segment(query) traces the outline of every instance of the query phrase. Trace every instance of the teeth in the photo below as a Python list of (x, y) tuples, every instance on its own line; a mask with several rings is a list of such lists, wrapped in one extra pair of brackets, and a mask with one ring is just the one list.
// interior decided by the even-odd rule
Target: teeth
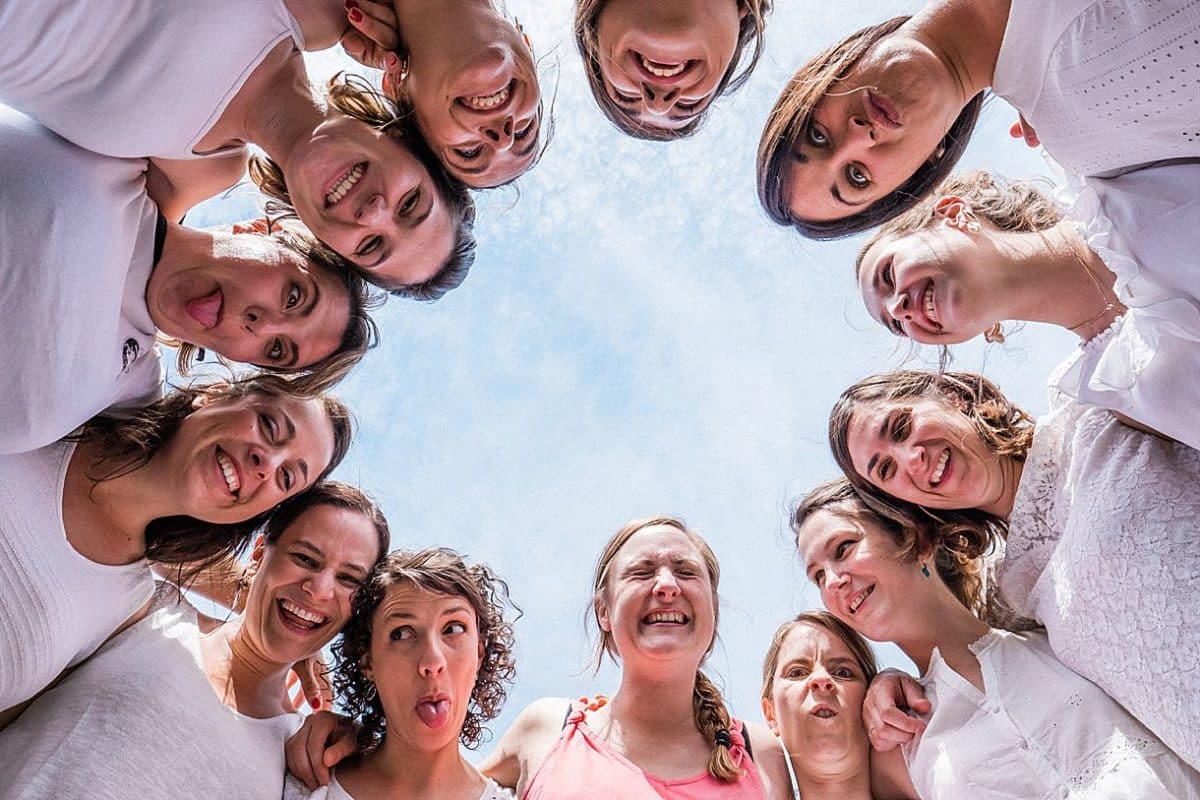
[(338, 202), (354, 187), (365, 171), (365, 164), (360, 163), (352, 168), (327, 194), (325, 198), (327, 207), (334, 205)]
[(668, 78), (674, 77), (680, 74), (689, 66), (687, 61), (669, 67), (658, 65), (650, 61), (644, 56), (639, 56), (642, 66), (649, 72), (657, 77)]
[(831, 709), (823, 709), (819, 709), (815, 712), (815, 716), (822, 718), (830, 718), (836, 715)]
[(686, 621), (683, 614), (678, 612), (655, 612), (648, 615), (645, 620), (648, 624), (663, 622), (682, 624)]
[(950, 454), (949, 449), (943, 451), (936, 468), (930, 479), (931, 486), (937, 486), (942, 479)]
[(866, 599), (873, 591), (873, 586), (859, 593), (850, 603), (849, 608), (850, 613), (856, 613)]
[(216, 457), (217, 463), (221, 470), (225, 481), (230, 492), (236, 495), (240, 488), (240, 481), (238, 480), (237, 473), (229, 457), (223, 452), (217, 450)]
[(934, 289), (931, 283), (926, 290), (923, 299), (925, 312), (929, 319), (936, 323), (939, 322), (934, 305)]
[(508, 100), (510, 93), (509, 87), (506, 87), (491, 95), (465, 98), (464, 103), (473, 109), (483, 111), (490, 110), (504, 104)]
[(306, 610), (300, 606), (283, 598), (280, 602), (284, 610), (296, 617), (315, 626), (322, 624), (327, 620), (327, 617)]

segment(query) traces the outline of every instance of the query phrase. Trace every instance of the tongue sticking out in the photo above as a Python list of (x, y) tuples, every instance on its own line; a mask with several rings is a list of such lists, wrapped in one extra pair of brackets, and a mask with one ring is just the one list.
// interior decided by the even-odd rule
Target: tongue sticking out
[(446, 700), (439, 700), (435, 701), (423, 701), (416, 706), (417, 716), (428, 726), (435, 729), (444, 726), (448, 720), (450, 709), (450, 702)]
[(185, 307), (188, 314), (204, 328), (214, 328), (218, 322), (223, 300), (222, 290), (218, 289), (208, 296), (188, 301)]

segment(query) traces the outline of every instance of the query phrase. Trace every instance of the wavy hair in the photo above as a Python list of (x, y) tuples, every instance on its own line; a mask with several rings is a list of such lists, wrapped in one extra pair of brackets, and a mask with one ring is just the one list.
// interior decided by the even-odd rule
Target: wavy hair
[(352, 511), (360, 514), (370, 522), (375, 529), (379, 545), (377, 561), (381, 560), (390, 549), (390, 529), (387, 521), (378, 506), (367, 494), (357, 487), (336, 480), (321, 480), (304, 492), (287, 499), (275, 509), (262, 527), (263, 538), (267, 544), (274, 544), (287, 529), (304, 513), (316, 507), (325, 506)]
[(736, 45), (729, 65), (715, 89), (709, 103), (695, 118), (679, 129), (672, 129), (646, 126), (630, 118), (623, 109), (614, 102), (606, 89), (601, 69), (598, 28), (600, 15), (609, 0), (576, 0), (573, 25), (576, 44), (582, 58), (588, 84), (597, 105), (609, 121), (621, 132), (635, 138), (654, 141), (668, 141), (691, 136), (704, 124), (714, 103), (724, 94), (735, 92), (748, 80), (764, 52), (766, 19), (772, 8), (772, 0), (737, 0), (741, 16)]
[(828, 440), (836, 462), (868, 508), (880, 516), (907, 527), (918, 528), (933, 523), (942, 537), (962, 536), (971, 541), (992, 541), (1007, 535), (1007, 520), (978, 509), (934, 510), (893, 497), (874, 486), (856, 471), (849, 451), (848, 432), (852, 416), (857, 408), (864, 405), (888, 405), (922, 399), (936, 400), (967, 417), (990, 453), (1023, 462), (1032, 444), (1035, 422), (1028, 413), (1008, 400), (994, 383), (979, 374), (949, 371), (898, 370), (864, 378), (844, 390), (835, 403), (829, 418)]
[(838, 638), (847, 646), (863, 674), (868, 686), (878, 672), (877, 662), (873, 650), (866, 639), (828, 611), (810, 610), (801, 613), (783, 624), (776, 630), (763, 661), (762, 674), (762, 699), (770, 699), (774, 686), (775, 672), (778, 667), (781, 649), (788, 635), (799, 626), (806, 625), (824, 629)]
[(381, 744), (387, 733), (386, 715), (373, 682), (363, 674), (364, 663), (370, 651), (374, 627), (374, 614), (390, 590), (398, 586), (410, 585), (439, 595), (461, 597), (471, 605), (476, 617), (483, 657), (472, 691), (465, 720), (459, 739), (464, 746), (474, 749), (484, 741), (487, 730), (483, 725), (499, 714), (515, 677), (514, 636), (512, 622), (504, 617), (506, 605), (520, 612), (510, 598), (507, 584), (485, 564), (468, 565), (459, 553), (447, 548), (428, 548), (416, 551), (396, 551), (384, 557), (366, 583), (355, 595), (350, 619), (333, 647), (335, 662), (332, 680), (348, 714), (360, 723), (357, 740), (359, 754), (369, 752)]
[(960, 158), (970, 139), (982, 107), (984, 93), (975, 96), (964, 106), (930, 158), (900, 186), (865, 209), (838, 220), (826, 221), (805, 220), (792, 215), (789, 206), (789, 188), (786, 176), (800, 144), (808, 132), (816, 106), (844, 79), (876, 42), (896, 32), (911, 16), (898, 16), (879, 24), (862, 28), (818, 55), (801, 67), (784, 88), (769, 115), (758, 145), (757, 160), (757, 185), (760, 204), (770, 219), (779, 225), (792, 227), (805, 237), (820, 240), (843, 238), (872, 228), (905, 212), (943, 181)]
[[(613, 562), (626, 543), (638, 532), (651, 527), (664, 526), (679, 531), (697, 548), (706, 567), (714, 601), (714, 631), (719, 624), (719, 605), (718, 592), (720, 569), (715, 554), (705, 540), (677, 518), (663, 516), (636, 520), (627, 523), (609, 539), (596, 565), (593, 582), (592, 613), (590, 617), (595, 623), (600, 634), (593, 662), (597, 671), (605, 655), (617, 662), (618, 656), (612, 634), (599, 627), (599, 617), (602, 607), (607, 604), (608, 585)], [(697, 669), (693, 691), (693, 710), (695, 726), (712, 747), (707, 767), (708, 774), (722, 783), (733, 783), (741, 777), (742, 771), (734, 761), (728, 744), (718, 741), (718, 732), (728, 733), (732, 724), (732, 719), (719, 689), (704, 672)], [(709, 643), (708, 652), (715, 643), (715, 639)]]
[[(353, 433), (352, 419), (348, 407), (331, 395), (299, 393), (291, 381), (281, 376), (260, 374), (234, 381), (193, 385), (175, 390), (129, 417), (97, 416), (67, 439), (96, 448), (101, 456), (88, 473), (88, 478), (99, 483), (128, 474), (146, 465), (158, 450), (171, 440), (185, 418), (195, 410), (197, 401), (203, 398), (210, 403), (226, 402), (252, 395), (320, 400), (332, 426), (334, 447), (330, 461), (313, 482), (319, 482), (338, 466), (348, 451)], [(190, 576), (242, 551), (255, 531), (267, 521), (273, 510), (269, 510), (242, 522), (227, 524), (210, 523), (183, 514), (153, 520), (145, 530), (147, 558), (158, 563), (185, 568)]]
[[(374, 89), (363, 78), (338, 72), (328, 83), (326, 93), (329, 104), (339, 112), (387, 134), (410, 150), (430, 175), (455, 224), (455, 241), (448, 259), (433, 276), (417, 284), (390, 284), (368, 271), (362, 272), (363, 278), (396, 296), (431, 302), (462, 284), (475, 260), (476, 244), (474, 235), (475, 205), (467, 186), (451, 176), (424, 140), (409, 113), (402, 113), (396, 103)], [(296, 216), (282, 169), (266, 156), (252, 155), (249, 164), (249, 175), (261, 191), (274, 200), (267, 210), (286, 216)]]

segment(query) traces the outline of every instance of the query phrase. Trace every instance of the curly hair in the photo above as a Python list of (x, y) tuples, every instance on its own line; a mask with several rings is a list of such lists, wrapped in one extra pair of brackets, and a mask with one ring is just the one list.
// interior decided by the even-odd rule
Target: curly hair
[[(612, 633), (599, 627), (600, 610), (607, 604), (608, 584), (612, 566), (618, 553), (634, 535), (647, 528), (663, 526), (671, 528), (683, 534), (698, 550), (707, 570), (714, 601), (714, 632), (719, 624), (719, 605), (718, 592), (720, 568), (714, 552), (702, 537), (688, 528), (683, 521), (673, 517), (661, 516), (630, 521), (620, 528), (607, 543), (596, 565), (593, 582), (592, 612), (590, 616), (600, 633), (594, 658), (595, 670), (599, 669), (602, 660), (606, 655), (616, 661), (618, 656)], [(720, 732), (728, 733), (732, 724), (732, 719), (719, 689), (705, 673), (697, 669), (693, 692), (693, 710), (695, 726), (712, 747), (707, 767), (708, 774), (722, 783), (730, 783), (739, 779), (743, 770), (734, 762), (727, 737), (717, 737)], [(713, 641), (709, 643), (708, 652), (715, 643), (715, 634)]]
[[(353, 424), (349, 409), (338, 399), (330, 395), (301, 393), (293, 383), (283, 376), (260, 374), (233, 381), (192, 385), (174, 390), (161, 399), (128, 417), (97, 416), (67, 439), (94, 447), (102, 455), (88, 476), (92, 481), (101, 482), (125, 475), (145, 466), (159, 449), (172, 439), (185, 418), (193, 412), (202, 397), (212, 403), (226, 402), (255, 394), (278, 398), (319, 399), (332, 427), (334, 447), (329, 463), (313, 481), (320, 482), (338, 466), (348, 451), (353, 435)], [(155, 519), (146, 528), (146, 558), (164, 565), (188, 565), (187, 574), (192, 575), (243, 550), (255, 531), (271, 516), (269, 510), (242, 522), (229, 524), (210, 523), (189, 516), (179, 515)]]
[(838, 638), (847, 646), (864, 676), (868, 686), (878, 672), (877, 661), (870, 645), (863, 636), (855, 631), (828, 611), (810, 610), (801, 613), (781, 625), (775, 632), (763, 661), (762, 674), (762, 699), (769, 699), (772, 693), (782, 647), (788, 635), (801, 624), (824, 629)]
[(386, 736), (387, 728), (386, 714), (372, 681), (363, 674), (364, 663), (370, 651), (376, 611), (390, 590), (399, 586), (410, 585), (439, 595), (461, 597), (471, 605), (476, 617), (483, 657), (468, 704), (468, 710), (459, 739), (464, 746), (474, 749), (484, 741), (487, 730), (483, 725), (499, 715), (515, 676), (514, 635), (512, 622), (503, 616), (507, 605), (519, 614), (520, 610), (510, 599), (507, 584), (485, 564), (468, 565), (459, 553), (447, 548), (427, 548), (416, 551), (396, 551), (384, 557), (366, 583), (355, 595), (350, 619), (333, 647), (335, 663), (331, 678), (348, 715), (359, 721), (358, 750), (361, 755), (377, 748)]
[(948, 371), (897, 370), (864, 378), (844, 390), (834, 405), (829, 418), (828, 438), (835, 460), (864, 503), (878, 515), (906, 527), (917, 529), (933, 523), (942, 538), (961, 536), (970, 541), (992, 541), (1007, 534), (1007, 520), (979, 509), (934, 510), (893, 497), (877, 488), (856, 471), (849, 451), (848, 432), (854, 411), (863, 404), (892, 404), (921, 399), (937, 400), (966, 416), (988, 450), (993, 454), (1023, 462), (1032, 444), (1035, 422), (1030, 415), (1007, 399), (993, 382), (978, 374)]
[[(764, 53), (766, 18), (772, 8), (772, 0), (737, 0), (741, 15), (736, 45), (728, 67), (712, 94), (712, 99), (704, 109), (685, 125), (677, 129), (647, 126), (630, 118), (625, 111), (612, 100), (605, 86), (601, 65), (598, 28), (600, 15), (609, 0), (576, 0), (573, 25), (576, 44), (582, 58), (587, 81), (597, 105), (609, 121), (624, 134), (640, 139), (655, 141), (668, 141), (691, 136), (702, 126), (717, 99), (724, 94), (735, 92), (747, 81)], [(752, 44), (754, 49), (743, 58)]]
[[(327, 391), (337, 385), (364, 356), (379, 343), (379, 330), (369, 313), (381, 304), (381, 298), (364, 279), (354, 264), (308, 234), (279, 227), (268, 234), (283, 247), (303, 257), (309, 264), (310, 268), (327, 272), (339, 286), (345, 288), (349, 301), (349, 318), (337, 350), (317, 363), (305, 367), (281, 368), (265, 365), (255, 365), (266, 372), (289, 375), (301, 394), (315, 394)], [(167, 344), (178, 348), (177, 369), (181, 375), (188, 377), (202, 349), (190, 343), (160, 337)], [(229, 361), (219, 354), (215, 354), (221, 363), (228, 365)], [(268, 227), (274, 227), (275, 222), (269, 222)]]
[[(475, 260), (476, 244), (474, 235), (475, 205), (467, 186), (450, 175), (422, 137), (410, 113), (403, 113), (394, 101), (379, 93), (364, 80), (356, 76), (339, 73), (328, 82), (326, 93), (330, 105), (339, 112), (387, 134), (411, 151), (430, 175), (455, 224), (455, 241), (448, 259), (433, 276), (417, 284), (393, 284), (368, 271), (362, 273), (364, 279), (399, 297), (432, 302), (462, 284)], [(274, 199), (267, 209), (270, 213), (292, 217), (297, 216), (292, 204), (284, 173), (276, 163), (266, 156), (252, 155), (249, 164), (250, 177), (263, 193)]]
[(839, 478), (817, 486), (797, 503), (790, 519), (790, 527), (797, 538), (804, 524), (817, 512), (822, 511), (839, 516), (857, 526), (869, 523), (888, 535), (897, 545), (896, 558), (902, 563), (910, 563), (928, 553), (941, 579), (960, 602), (979, 617), (985, 610), (981, 559), (996, 546), (995, 530), (939, 525), (927, 517), (908, 515), (895, 518), (881, 514), (869, 506), (865, 499), (847, 479)]
[(790, 226), (806, 237), (819, 240), (843, 238), (870, 229), (907, 211), (946, 177), (965, 151), (979, 116), (984, 97), (982, 92), (966, 103), (929, 159), (900, 186), (865, 209), (838, 220), (826, 221), (805, 220), (792, 215), (789, 205), (789, 188), (785, 178), (799, 145), (807, 134), (815, 108), (850, 72), (875, 43), (894, 33), (912, 17), (898, 16), (882, 23), (862, 28), (818, 55), (801, 67), (784, 88), (769, 115), (761, 136), (757, 153), (757, 185), (760, 204), (770, 219), (781, 226)]

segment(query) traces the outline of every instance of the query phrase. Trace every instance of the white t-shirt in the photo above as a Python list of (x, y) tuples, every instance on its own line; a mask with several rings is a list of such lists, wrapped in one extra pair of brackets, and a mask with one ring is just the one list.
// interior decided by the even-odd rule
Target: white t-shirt
[[(337, 780), (336, 775), (331, 778), (330, 784), (311, 791), (289, 774), (285, 783), (283, 800), (356, 800), (341, 785)], [(513, 800), (513, 795), (511, 791), (498, 785), (492, 779), (487, 779), (484, 789), (477, 800)]]
[(164, 373), (155, 339), (156, 330), (145, 303), (145, 289), (153, 268), (157, 210), (145, 193), (144, 160), (108, 158), (77, 148), (13, 110), (0, 106), (0, 318), (3, 322), (0, 351), (5, 387), (0, 409), (0, 454), (32, 451), (57, 440), (105, 409), (142, 406), (161, 397)]
[(44, 694), (0, 735), (0, 795), (7, 800), (110, 800), (200, 798), (239, 800), (277, 800), (281, 796), (285, 767), (283, 744), (301, 723), (298, 713), (259, 719), (239, 714), (219, 700), (203, 669), (197, 611), (185, 602), (175, 603), (174, 587), (160, 587), (153, 613), (112, 640), (60, 684)]
[(992, 90), (1016, 107), (1034, 127), (1046, 151), (1065, 168), (1079, 175), (1102, 175), (1161, 160), (1200, 156), (1200, 0), (1012, 0), (1008, 23), (993, 77)]
[(1067, 176), (1067, 186), (1058, 194), (1069, 215), (1079, 223), (1081, 235), (1115, 275), (1115, 292), (1129, 310), (1106, 331), (1080, 346), (1058, 369), (1052, 381), (1059, 389), (1083, 403), (1113, 409), (1194, 448), (1200, 448), (1200, 162), (1165, 165), (1142, 169), (1109, 179), (1090, 178), (1085, 183)]
[(970, 646), (982, 669), (984, 691), (979, 690), (947, 665), (936, 648), (921, 682), (932, 705), (927, 729), (903, 750), (915, 788), (925, 800), (1059, 800), (1150, 800), (1192, 800), (1200, 795), (1200, 777), (1098, 687), (1066, 668), (1056, 659), (1043, 633), (993, 630)]
[[(281, 0), (12, 0), (0, 3), (0, 101), (19, 109), (79, 146), (110, 156), (186, 159), (201, 156), (193, 151), (253, 71), (278, 43), (290, 37), (303, 49), (300, 28)], [(226, 147), (203, 156), (224, 156), (242, 152), (244, 147)]]
[(62, 518), (63, 487), (74, 444), (57, 443), (33, 452), (0, 457), (0, 711), (27, 701), (65, 670), (89, 656), (150, 598), (154, 582), (146, 560), (122, 566), (101, 565), (82, 556), (67, 540)]
[(1105, 409), (1081, 405), (1051, 390), (1051, 411), (1038, 420), (1010, 515), (1005, 557), (996, 570), (1000, 590), (1018, 613), (1043, 623), (1055, 654), (1067, 666), (1104, 690), (1194, 768), (1200, 769), (1200, 549), (1200, 451), (1127, 427)]

